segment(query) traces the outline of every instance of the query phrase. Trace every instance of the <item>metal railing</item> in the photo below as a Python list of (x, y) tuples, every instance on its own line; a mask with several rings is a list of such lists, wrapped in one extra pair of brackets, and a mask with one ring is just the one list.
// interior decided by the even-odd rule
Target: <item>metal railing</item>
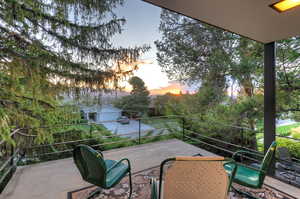
[(15, 147), (19, 140), (18, 137), (17, 133), (19, 132), (19, 129), (17, 129), (13, 131), (12, 132), (9, 136), (11, 140), (12, 141), (8, 142), (3, 140), (0, 143), (0, 194), (14, 173), (16, 169), (18, 161), (20, 158), (20, 153), (19, 148)]
[[(229, 157), (233, 155), (237, 150), (245, 150), (250, 152), (254, 152), (260, 156), (258, 159), (250, 156), (243, 156), (242, 159), (246, 159), (247, 163), (255, 167), (259, 166), (264, 156), (263, 152), (257, 150), (258, 146), (254, 149), (255, 148), (250, 148), (244, 145), (245, 139), (249, 134), (257, 141), (256, 134), (262, 134), (262, 132), (257, 130), (252, 129), (238, 126), (224, 124), (216, 122), (212, 123), (212, 124), (220, 126), (219, 129), (226, 129), (227, 132), (234, 132), (237, 139), (236, 142), (229, 134), (222, 139), (218, 138), (218, 135), (214, 136), (208, 136), (210, 133), (208, 128), (203, 128), (199, 127), (199, 123), (202, 123), (196, 119), (186, 118), (190, 121), (196, 120), (197, 126), (199, 128), (193, 128), (193, 122), (190, 122), (190, 126), (185, 126), (184, 135), (184, 140), (189, 143), (197, 146), (197, 147), (205, 149), (216, 154)], [(300, 160), (294, 157), (290, 160), (284, 159), (280, 159), (276, 156), (274, 167), (274, 175), (271, 176), (280, 180), (298, 187), (300, 187)], [(296, 145), (296, 142), (300, 142), (300, 139), (285, 136), (277, 135), (278, 138), (292, 140)], [(280, 169), (279, 163), (285, 165), (289, 165), (286, 171)], [(231, 137), (231, 141), (223, 140), (227, 137)], [(205, 122), (205, 126), (206, 125), (211, 122)], [(261, 149), (265, 148), (262, 145)]]
[[(8, 143), (1, 140), (0, 145), (1, 156), (0, 163), (0, 187), (4, 188), (5, 185), (13, 174), (17, 165), (29, 164), (39, 162), (69, 157), (72, 155), (73, 148), (79, 144), (87, 144), (98, 150), (105, 150), (146, 143), (165, 139), (176, 138), (223, 156), (230, 156), (238, 150), (246, 150), (259, 153), (262, 159), (264, 153), (257, 151), (257, 148), (249, 148), (246, 142), (249, 136), (256, 136), (259, 131), (243, 127), (212, 122), (213, 123), (206, 122), (202, 129), (200, 120), (174, 115), (172, 116), (166, 116), (146, 118), (137, 118), (129, 122), (136, 123), (131, 131), (126, 133), (111, 130), (106, 130), (111, 124), (118, 125), (121, 129), (127, 126), (118, 123), (114, 120), (101, 121), (100, 123), (90, 123), (68, 124), (53, 126), (45, 126), (33, 128), (19, 129), (12, 132), (11, 136), (16, 144)], [(52, 134), (53, 142), (46, 142), (39, 144), (35, 141), (37, 136), (27, 133), (31, 130), (42, 129), (45, 131), (60, 127), (65, 129), (61, 132)], [(209, 133), (205, 125), (218, 125), (219, 130), (225, 129), (226, 131), (231, 132), (234, 137), (226, 139), (220, 139), (217, 133), (213, 132), (214, 128)], [(259, 164), (261, 160), (251, 157), (244, 157), (250, 161)], [(290, 176), (297, 178), (296, 172), (290, 172)], [(285, 177), (281, 180), (292, 184)], [(277, 136), (286, 139), (292, 138), (281, 136)], [(277, 159), (276, 161), (286, 162), (286, 160), (281, 160)], [(296, 165), (300, 160), (294, 159)], [(198, 124), (195, 129), (194, 124)], [(296, 139), (292, 139), (295, 141), (300, 141)], [(153, 128), (145, 128), (149, 126)]]
[[(52, 126), (45, 126), (30, 128), (22, 128), (14, 130), (11, 134), (11, 137), (14, 143), (11, 143), (4, 140), (0, 142), (0, 194), (16, 169), (17, 165), (23, 165), (63, 158), (71, 157), (73, 149), (77, 144), (87, 144), (99, 150), (105, 150), (146, 143), (169, 138), (176, 137), (174, 131), (171, 129), (154, 122), (153, 121), (167, 117), (159, 117), (155, 118), (139, 118), (129, 121), (135, 124), (129, 133), (118, 134), (118, 132), (112, 131), (112, 133), (105, 129), (105, 125), (116, 124), (122, 129), (127, 126), (120, 124), (115, 120), (102, 121), (98, 123), (88, 123), (68, 124)], [(38, 136), (29, 133), (29, 131), (40, 129), (51, 134), (53, 128), (57, 129), (64, 128), (63, 132), (56, 133), (52, 134), (52, 141), (46, 142), (39, 144), (36, 141)], [(143, 128), (146, 126), (151, 126), (147, 123), (153, 123), (150, 125), (156, 125), (156, 128)]]

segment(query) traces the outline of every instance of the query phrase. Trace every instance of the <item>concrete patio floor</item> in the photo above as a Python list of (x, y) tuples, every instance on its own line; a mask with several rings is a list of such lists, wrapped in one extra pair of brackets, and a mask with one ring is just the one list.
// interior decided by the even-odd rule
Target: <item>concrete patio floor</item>
[[(73, 159), (69, 158), (60, 160), (52, 161), (17, 168), (17, 171), (3, 192), (0, 196), (1, 199), (60, 199), (67, 199), (67, 192), (87, 186), (89, 184), (84, 182), (81, 178), (79, 173), (73, 162)], [(117, 160), (126, 157), (131, 161), (133, 172), (137, 172), (149, 168), (157, 166), (161, 163), (161, 161), (169, 157), (180, 155), (191, 155), (199, 153), (208, 156), (213, 154), (173, 138), (172, 140), (165, 141), (117, 149), (104, 152), (105, 158)]]
[[(15, 174), (3, 192), (0, 196), (0, 199), (67, 199), (67, 193), (74, 190), (90, 185), (82, 180), (78, 171), (74, 164), (72, 158), (59, 160), (46, 162), (22, 167), (18, 168)], [(136, 172), (160, 165), (161, 161), (167, 158), (182, 155), (192, 155), (200, 153), (204, 156), (215, 156), (215, 154), (209, 152), (176, 139), (171, 139), (171, 140), (152, 143), (112, 150), (104, 152), (105, 158), (117, 160), (126, 157), (131, 161), (133, 172)], [(272, 178), (268, 178), (264, 181), (269, 185), (292, 196), (300, 198), (300, 190), (294, 187), (281, 182)]]

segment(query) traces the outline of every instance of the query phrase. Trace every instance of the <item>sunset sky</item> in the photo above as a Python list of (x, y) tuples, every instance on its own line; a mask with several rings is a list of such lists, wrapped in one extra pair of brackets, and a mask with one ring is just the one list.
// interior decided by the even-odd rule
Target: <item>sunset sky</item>
[(139, 64), (140, 68), (135, 73), (135, 75), (143, 79), (145, 83), (149, 90), (153, 90), (152, 93), (155, 94), (163, 94), (166, 92), (171, 92), (178, 93), (178, 90), (185, 90), (187, 87), (179, 84), (178, 82), (170, 81), (165, 73), (162, 72), (161, 69), (156, 60), (156, 53), (157, 51), (155, 46), (154, 41), (160, 39), (161, 35), (158, 29), (160, 22), (160, 17), (161, 9), (150, 4), (143, 2), (140, 0), (127, 0), (123, 7), (119, 7), (116, 11), (116, 14), (120, 17), (124, 17), (127, 21), (123, 28), (122, 34), (115, 37), (113, 41), (115, 45), (120, 46), (131, 46), (131, 47), (139, 45), (147, 44), (151, 46), (151, 49), (141, 57), (141, 61), (145, 64)]

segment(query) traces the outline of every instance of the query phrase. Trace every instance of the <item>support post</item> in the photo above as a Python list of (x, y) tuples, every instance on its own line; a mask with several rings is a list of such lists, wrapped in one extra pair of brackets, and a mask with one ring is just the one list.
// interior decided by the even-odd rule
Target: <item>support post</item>
[(242, 127), (240, 130), (240, 142), (242, 146), (245, 146), (246, 143), (246, 147), (248, 147), (248, 143), (244, 141), (244, 135), (243, 137), (244, 133), (244, 129)]
[(139, 118), (138, 122), (139, 120), (139, 133), (138, 131), (139, 134), (139, 138), (138, 136), (139, 142), (137, 143), (141, 144), (141, 119)]
[(276, 87), (276, 82), (275, 61), (275, 42), (273, 42), (265, 44), (264, 49), (264, 151), (266, 152), (269, 147), (274, 140), (275, 142), (276, 136), (276, 101), (275, 97), (276, 97), (275, 93)]
[(11, 148), (10, 155), (11, 158), (10, 162), (10, 166), (12, 166), (13, 168), (14, 164), (14, 158), (15, 148), (13, 144), (11, 144)]
[[(13, 168), (14, 164), (14, 156), (15, 148), (13, 144), (11, 144), (11, 152), (10, 156), (11, 156), (10, 166), (12, 166)], [(14, 137), (15, 138), (14, 134), (13, 133), (12, 138), (12, 140), (15, 141)]]
[(89, 126), (90, 127), (89, 130), (89, 135), (91, 139), (92, 137), (93, 126), (92, 125), (94, 124), (90, 123)]
[(185, 119), (186, 118), (182, 117), (182, 139), (184, 142), (185, 138)]

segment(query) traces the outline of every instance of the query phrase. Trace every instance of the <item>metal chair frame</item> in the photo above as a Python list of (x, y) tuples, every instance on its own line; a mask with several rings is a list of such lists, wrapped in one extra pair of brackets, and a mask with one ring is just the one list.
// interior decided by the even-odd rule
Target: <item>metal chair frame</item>
[[(84, 145), (79, 145), (74, 149), (73, 154), (73, 155), (75, 163), (79, 170), (84, 180), (88, 182), (97, 186), (98, 187), (96, 190), (89, 194), (90, 195), (86, 198), (89, 199), (90, 199), (97, 195), (101, 193), (102, 189), (109, 189), (116, 185), (123, 177), (110, 186), (109, 186), (106, 184), (101, 184), (100, 179), (98, 184), (96, 183), (91, 182), (85, 178), (85, 174), (79, 169), (78, 161), (76, 157), (76, 150), (80, 150), (81, 146), (82, 147), (88, 150), (92, 150), (94, 151), (90, 153), (97, 153), (95, 154), (94, 154), (97, 161), (97, 157), (98, 159), (100, 164), (104, 165), (105, 169), (105, 173), (104, 175), (106, 179), (106, 175), (123, 162), (126, 161), (128, 166), (128, 171), (127, 171), (129, 178), (129, 184), (130, 190), (128, 198), (130, 199), (132, 194), (132, 182), (131, 165), (129, 159), (125, 158), (122, 159), (116, 162), (108, 168), (106, 167), (103, 154), (101, 151), (97, 151), (88, 146)], [(101, 166), (99, 165), (100, 168), (98, 169), (101, 169)]]
[[(163, 160), (160, 166), (159, 184), (158, 197), (158, 199), (161, 199), (162, 182), (163, 180), (164, 168), (166, 164), (172, 161), (176, 161), (176, 157), (171, 158), (165, 159), (164, 162)], [(230, 159), (225, 159), (223, 160), (205, 160), (208, 161), (223, 161), (225, 162), (224, 165), (231, 163), (236, 163)], [(229, 183), (228, 185), (227, 192), (229, 192), (231, 187), (232, 181), (232, 176), (229, 176)], [(233, 171), (234, 175), (236, 171), (236, 166)], [(202, 155), (198, 154), (192, 157), (198, 156), (200, 156)], [(152, 183), (153, 179), (151, 179), (150, 183)], [(156, 191), (158, 190), (154, 190), (155, 194), (157, 193)]]

